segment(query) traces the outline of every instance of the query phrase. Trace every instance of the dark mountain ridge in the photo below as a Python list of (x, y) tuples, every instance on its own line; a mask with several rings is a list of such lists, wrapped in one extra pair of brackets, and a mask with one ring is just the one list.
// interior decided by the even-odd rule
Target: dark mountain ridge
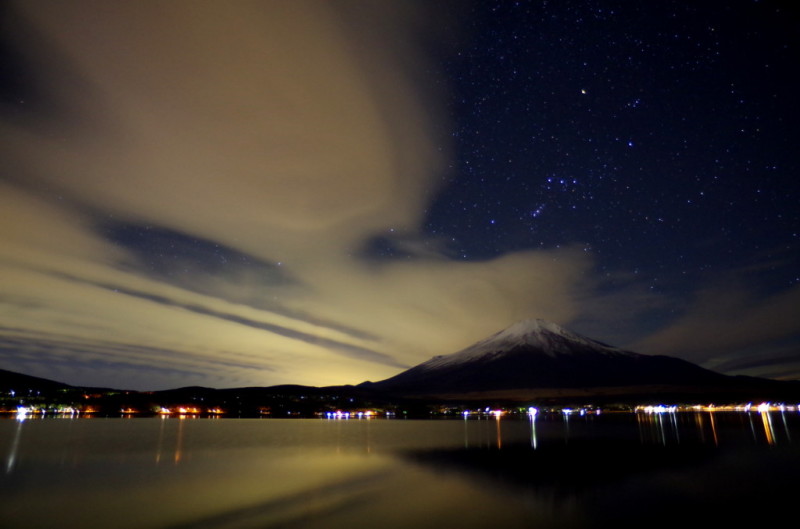
[(461, 351), (450, 355), (439, 356), (383, 381), (363, 383), (361, 387), (401, 395), (432, 396), (483, 395), (488, 393), (509, 395), (520, 394), (556, 394), (560, 392), (550, 390), (580, 389), (587, 393), (645, 393), (655, 391), (662, 393), (697, 392), (702, 389), (727, 390), (740, 386), (768, 386), (778, 382), (745, 377), (733, 377), (714, 372), (681, 359), (660, 355), (646, 355), (624, 350), (581, 336), (553, 323), (542, 320), (523, 320)]
[(13, 391), (24, 391), (35, 388), (37, 391), (48, 390), (56, 391), (60, 389), (64, 389), (73, 388), (70, 385), (43, 378), (33, 376), (2, 369), (0, 369), (0, 391), (6, 392)]

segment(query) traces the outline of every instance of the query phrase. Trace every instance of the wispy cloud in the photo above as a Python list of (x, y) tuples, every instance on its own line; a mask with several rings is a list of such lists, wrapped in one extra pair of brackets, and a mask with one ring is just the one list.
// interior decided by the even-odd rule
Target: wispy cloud
[[(765, 363), (769, 363), (769, 352), (783, 342), (782, 351), (791, 351), (796, 361), (799, 357), (798, 308), (800, 304), (800, 287), (772, 292), (763, 293), (753, 283), (746, 280), (745, 269), (729, 274), (697, 292), (695, 298), (688, 302), (672, 324), (653, 333), (633, 346), (644, 352), (677, 355), (698, 362), (707, 362), (710, 367), (734, 371), (743, 358), (761, 358)], [(751, 366), (763, 361), (752, 361)]]

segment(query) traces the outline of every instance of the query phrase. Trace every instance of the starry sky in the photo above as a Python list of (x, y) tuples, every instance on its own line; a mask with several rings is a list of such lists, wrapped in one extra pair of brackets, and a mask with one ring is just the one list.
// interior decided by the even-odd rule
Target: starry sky
[(332, 385), (384, 379), (435, 355), (451, 353), (525, 318), (544, 318), (598, 340), (642, 353), (674, 355), (724, 373), (800, 379), (800, 177), (796, 70), (800, 64), (800, 9), (778, 1), (651, 2), (567, 1), (209, 1), (132, 2), (24, 0), (0, 5), (0, 367), (75, 384), (149, 390), (192, 385), (223, 387), (283, 384)]

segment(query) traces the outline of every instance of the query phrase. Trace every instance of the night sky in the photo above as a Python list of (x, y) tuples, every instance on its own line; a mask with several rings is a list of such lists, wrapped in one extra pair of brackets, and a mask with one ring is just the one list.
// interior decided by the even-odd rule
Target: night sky
[(384, 379), (435, 355), (452, 353), (523, 318), (543, 318), (595, 339), (642, 353), (670, 354), (728, 374), (800, 379), (800, 172), (796, 73), (800, 68), (800, 11), (789, 2), (423, 1), (278, 1), (60, 2), (25, 0), (0, 6), (0, 367), (75, 384), (150, 389), (195, 385), (226, 387), (289, 383), (325, 385)]

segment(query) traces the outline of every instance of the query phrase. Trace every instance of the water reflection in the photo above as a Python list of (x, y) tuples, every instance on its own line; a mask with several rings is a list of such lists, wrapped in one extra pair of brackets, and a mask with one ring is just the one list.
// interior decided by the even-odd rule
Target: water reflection
[(161, 461), (164, 439), (164, 433), (166, 422), (166, 417), (162, 417), (160, 424), (158, 438), (156, 446), (156, 451), (155, 462), (157, 466)]
[[(701, 442), (708, 442), (707, 432), (711, 434), (711, 439), (715, 445), (719, 445), (719, 439), (716, 430), (716, 424), (713, 413), (699, 412), (693, 413), (694, 423), (700, 438)], [(706, 426), (707, 421), (710, 427)]]
[[(771, 445), (775, 445), (779, 442), (780, 430), (776, 430), (773, 423), (773, 412), (765, 411), (760, 412), (762, 426), (766, 442)], [(786, 413), (785, 411), (780, 411), (781, 424), (783, 427), (782, 435), (786, 437), (783, 442), (791, 443), (792, 440)]]
[[(408, 455), (409, 460), (442, 471), (456, 471), (498, 493), (523, 499), (569, 520), (555, 527), (653, 526), (652, 513), (659, 512), (655, 526), (685, 525), (689, 511), (692, 519), (705, 524), (740, 526), (742, 514), (730, 509), (730, 505), (766, 502), (771, 506), (761, 522), (776, 523), (792, 512), (795, 478), (800, 469), (800, 451), (791, 445), (792, 433), (800, 424), (797, 414), (754, 410), (747, 414), (714, 411), (682, 412), (666, 410), (660, 413), (610, 414), (601, 419), (577, 414), (548, 414), (540, 422), (529, 416), (527, 423), (528, 440), (524, 444), (514, 439), (515, 421), (504, 421), (504, 444), (463, 449), (439, 449), (415, 451)], [(675, 505), (675, 509), (663, 510), (664, 503)]]
[[(677, 424), (672, 420), (664, 420), (665, 413), (637, 413), (636, 416), (639, 428), (640, 438), (642, 442), (655, 442), (666, 445), (668, 441), (679, 440)], [(668, 414), (669, 419), (674, 419), (674, 412)]]
[[(171, 460), (174, 465), (180, 464), (184, 457), (184, 435), (186, 417), (180, 416), (175, 419), (170, 419), (165, 416), (155, 419), (159, 424), (157, 439), (155, 446), (155, 464), (158, 465), (165, 459)], [(174, 442), (170, 437), (174, 434)]]
[(530, 441), (531, 448), (535, 450), (538, 446), (536, 430), (536, 413), (529, 413), (529, 418), (530, 426), (531, 430)]
[(498, 449), (502, 448), (502, 439), (501, 422), (500, 420), (501, 416), (501, 412), (495, 412), (496, 434), (496, 441)]
[(787, 417), (785, 412), (782, 412), (781, 415), (782, 422), (783, 424), (787, 439), (791, 444), (792, 440), (789, 428)]
[[(650, 443), (659, 443), (663, 445), (681, 442), (683, 436), (688, 440), (720, 446), (724, 442), (722, 429), (718, 422), (725, 421), (725, 435), (731, 435), (730, 425), (746, 421), (753, 441), (773, 445), (782, 442), (790, 443), (792, 439), (788, 416), (785, 411), (763, 411), (752, 413), (737, 413), (706, 411), (691, 412), (636, 413), (640, 441)], [(780, 431), (776, 428), (776, 424), (780, 425)], [(733, 432), (738, 436), (738, 432)]]
[(183, 456), (183, 439), (185, 419), (182, 415), (178, 421), (178, 425), (176, 439), (176, 445), (174, 453), (174, 462), (176, 465), (179, 464)]
[(17, 457), (24, 418), (17, 421), (12, 443), (6, 458), (6, 474), (10, 473), (13, 469), (16, 462)]
[[(731, 502), (769, 501), (773, 512), (781, 513), (780, 500), (788, 500), (800, 467), (800, 451), (790, 442), (800, 423), (800, 414), (752, 410), (746, 414), (715, 411), (586, 414), (523, 410), (517, 418), (499, 414), (476, 414), (455, 420), (395, 421), (260, 420), (126, 419), (0, 421), (0, 454), (5, 454), (6, 471), (0, 483), (0, 527), (125, 528), (193, 528), (269, 527), (339, 528), (380, 524), (385, 528), (456, 526), (462, 528), (571, 527), (624, 526), (663, 510), (664, 502), (695, 508), (706, 521), (725, 515)], [(664, 514), (672, 522), (682, 521), (678, 509)], [(49, 510), (38, 508), (45, 497)]]
[(719, 445), (719, 439), (717, 431), (716, 416), (715, 412), (710, 412), (709, 417), (714, 443), (715, 445)]
[[(597, 426), (598, 431), (607, 428), (608, 423), (618, 424), (620, 428), (628, 428), (623, 425), (633, 421), (635, 437), (640, 443), (667, 446), (674, 444), (693, 443), (707, 444), (719, 447), (729, 442), (740, 442), (748, 424), (753, 442), (771, 445), (783, 442), (791, 442), (792, 423), (796, 424), (800, 419), (797, 413), (769, 411), (743, 413), (715, 411), (678, 411), (673, 408), (657, 412), (617, 413), (607, 413), (602, 416), (595, 412), (583, 414), (576, 412), (540, 413), (528, 413), (525, 419), (492, 413), (485, 417), (464, 415), (461, 424), (461, 446), (466, 449), (473, 448), (490, 448), (502, 450), (506, 445), (517, 444), (525, 438), (530, 449), (537, 449), (542, 446), (543, 439), (551, 443), (555, 435), (565, 444), (591, 436), (596, 421), (600, 421)], [(527, 425), (523, 435), (522, 424)]]
[(376, 501), (377, 491), (386, 486), (387, 476), (379, 471), (355, 476), (346, 476), (329, 483), (324, 483), (295, 492), (272, 497), (237, 508), (231, 509), (192, 519), (188, 522), (169, 526), (169, 529), (210, 529), (237, 528), (306, 527), (333, 519), (344, 510), (362, 510), (372, 502)]

